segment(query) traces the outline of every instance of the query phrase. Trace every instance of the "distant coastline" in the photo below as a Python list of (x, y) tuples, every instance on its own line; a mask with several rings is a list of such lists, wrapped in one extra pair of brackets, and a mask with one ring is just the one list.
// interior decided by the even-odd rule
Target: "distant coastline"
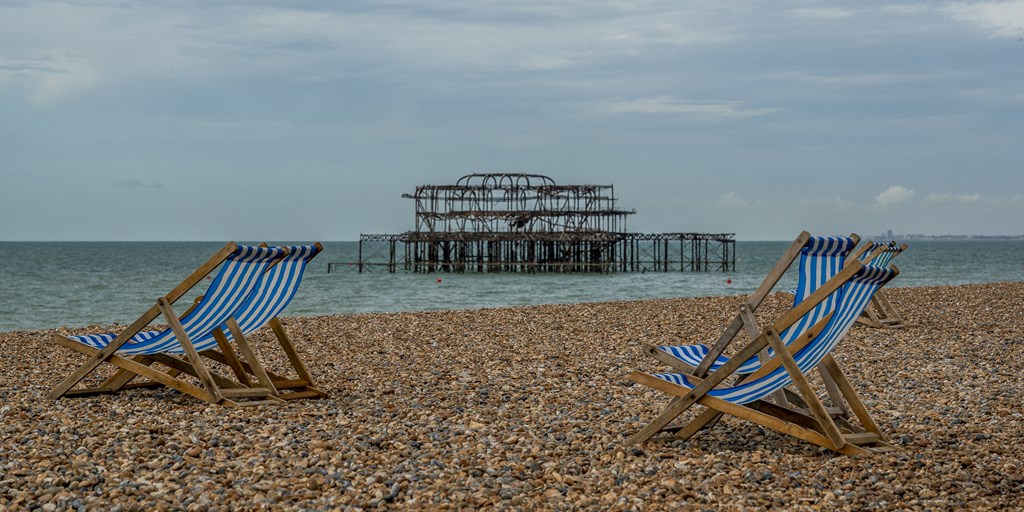
[(894, 234), (890, 231), (885, 234), (876, 235), (873, 239), (878, 240), (917, 241), (1019, 241), (1024, 240), (1024, 235), (980, 235), (964, 234), (950, 235), (952, 234), (940, 235), (910, 234)]

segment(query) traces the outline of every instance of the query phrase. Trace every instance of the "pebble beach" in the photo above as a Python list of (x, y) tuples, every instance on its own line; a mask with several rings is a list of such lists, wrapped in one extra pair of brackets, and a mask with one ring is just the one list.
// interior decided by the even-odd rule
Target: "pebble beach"
[[(0, 510), (688, 510), (995, 510), (1024, 508), (1024, 282), (884, 290), (907, 321), (904, 329), (853, 328), (836, 351), (837, 359), (896, 451), (867, 457), (846, 457), (731, 417), (687, 441), (654, 442), (627, 449), (622, 442), (658, 414), (669, 398), (627, 379), (631, 370), (660, 371), (667, 369), (641, 351), (642, 343), (712, 342), (731, 319), (743, 297), (710, 297), (453, 311), (288, 318), (285, 323), (314, 378), (330, 398), (243, 409), (214, 406), (170, 389), (138, 389), (100, 397), (46, 400), (48, 389), (79, 366), (85, 357), (50, 343), (51, 333), (82, 334), (119, 329), (111, 326), (0, 334)], [(288, 363), (268, 329), (252, 335), (252, 342), (268, 367), (284, 372)], [(757, 313), (763, 322), (781, 313), (792, 298), (776, 293)]]

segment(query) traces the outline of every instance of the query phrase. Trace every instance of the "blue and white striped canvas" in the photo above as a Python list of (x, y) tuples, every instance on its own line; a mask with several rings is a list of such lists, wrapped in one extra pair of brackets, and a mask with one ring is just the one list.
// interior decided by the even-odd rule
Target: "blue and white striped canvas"
[[(189, 340), (199, 340), (236, 313), (250, 295), (264, 273), (273, 262), (287, 253), (286, 249), (277, 247), (266, 248), (238, 245), (235, 251), (228, 256), (200, 302), (180, 321)], [(119, 354), (141, 355), (162, 353), (179, 354), (185, 352), (171, 328), (161, 331), (142, 332), (134, 336), (118, 350)], [(100, 350), (116, 338), (115, 332), (97, 335), (75, 336), (70, 338)], [(202, 343), (193, 342), (197, 351), (207, 350), (217, 344), (211, 336)]]
[[(316, 245), (288, 246), (286, 256), (277, 264), (261, 275), (253, 293), (249, 296), (234, 316), (243, 334), (247, 335), (255, 331), (280, 314), (288, 305), (297, 292), (307, 265), (322, 249)], [(225, 324), (219, 327), (228, 339), (232, 340), (233, 336)], [(199, 342), (205, 343), (214, 337), (212, 332), (199, 339)]]
[[(860, 259), (865, 262), (874, 266), (883, 267), (887, 266), (895, 256), (902, 252), (902, 248), (894, 242), (885, 243), (875, 242), (871, 242), (866, 251), (861, 255)], [(886, 246), (884, 251), (883, 251), (869, 261), (865, 261), (870, 254), (882, 246)]]
[[(794, 306), (796, 306), (838, 273), (844, 266), (846, 257), (854, 248), (856, 241), (851, 237), (813, 237), (803, 246), (798, 265), (798, 284), (794, 292)], [(805, 332), (835, 309), (837, 297), (833, 294), (817, 305), (806, 315), (780, 335), (783, 341), (788, 344), (797, 339)], [(659, 349), (693, 367), (697, 367), (710, 350), (704, 343), (680, 346), (660, 346)], [(760, 368), (760, 362), (756, 356), (741, 364), (740, 373), (750, 373)], [(727, 356), (719, 356), (708, 370), (713, 371), (730, 360)]]
[[(866, 266), (847, 283), (834, 293), (837, 303), (834, 313), (820, 334), (806, 346), (793, 356), (801, 371), (806, 373), (815, 367), (839, 342), (843, 338), (877, 290), (897, 275), (894, 269)], [(745, 404), (762, 398), (792, 383), (792, 378), (783, 366), (779, 366), (769, 374), (745, 384), (714, 389), (707, 393), (710, 396), (738, 404)], [(697, 386), (690, 381), (685, 373), (653, 374), (653, 376), (674, 384), (692, 389)]]

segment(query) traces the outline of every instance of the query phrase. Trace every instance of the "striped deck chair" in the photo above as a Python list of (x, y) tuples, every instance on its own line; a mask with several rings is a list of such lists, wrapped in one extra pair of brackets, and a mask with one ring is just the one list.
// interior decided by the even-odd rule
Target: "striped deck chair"
[[(646, 441), (661, 432), (673, 433), (676, 439), (688, 439), (723, 414), (729, 414), (844, 454), (859, 455), (895, 449), (885, 441), (881, 432), (830, 353), (845, 335), (876, 291), (898, 274), (898, 269), (866, 266), (861, 261), (854, 261), (802, 302), (781, 316), (756, 338), (740, 350), (734, 358), (703, 379), (684, 373), (651, 374), (635, 371), (630, 376), (631, 380), (674, 396), (669, 405), (655, 420), (627, 440), (627, 446)], [(833, 418), (834, 410), (825, 406), (805, 374), (820, 364), (824, 366), (841, 389), (843, 397), (856, 415), (859, 425), (844, 417)], [(807, 316), (815, 305), (830, 298), (838, 302), (834, 311), (812, 328), (800, 343), (785, 345), (779, 334)], [(767, 346), (772, 346), (776, 355), (736, 385), (721, 386), (727, 378), (737, 375), (741, 363)], [(791, 384), (795, 384), (802, 402), (794, 408), (777, 405), (764, 399)], [(667, 425), (697, 403), (708, 409), (681, 428)]]
[[(319, 242), (312, 245), (286, 247), (287, 255), (277, 264), (261, 275), (255, 290), (235, 314), (235, 326), (228, 322), (198, 339), (195, 343), (205, 343), (215, 339), (221, 350), (202, 354), (230, 366), (237, 379), (244, 384), (251, 385), (250, 375), (261, 377), (257, 372), (264, 371), (263, 379), (271, 382), (280, 399), (323, 398), (328, 395), (314, 386), (313, 381), (278, 315), (288, 306), (298, 289), (308, 263), (324, 249)], [(232, 352), (231, 341), (243, 339), (265, 325), (269, 325), (286, 355), (297, 377), (293, 379), (269, 371), (262, 365), (251, 365), (241, 361)]]
[[(703, 344), (654, 346), (647, 343), (644, 351), (677, 370), (700, 376), (717, 369), (730, 360), (722, 354), (725, 347), (736, 336), (739, 324), (745, 327), (751, 338), (758, 337), (760, 330), (752, 313), (798, 255), (798, 285), (794, 291), (794, 306), (800, 304), (823, 284), (840, 272), (860, 238), (855, 233), (847, 237), (812, 237), (805, 231), (794, 242), (759, 288), (740, 308), (740, 312), (730, 327), (711, 348)], [(782, 340), (788, 344), (798, 339), (812, 326), (827, 315), (835, 308), (836, 302), (834, 298), (829, 298), (814, 307), (811, 313), (781, 333)], [(740, 373), (752, 373), (760, 367), (760, 361), (771, 356), (770, 347), (767, 352), (752, 357), (740, 366)], [(862, 248), (855, 255), (862, 255)], [(714, 351), (714, 357), (708, 357)]]
[[(880, 328), (900, 328), (904, 327), (903, 319), (884, 292), (880, 290), (872, 299), (858, 320), (858, 322), (871, 327)], [(873, 243), (869, 253), (865, 253), (864, 259), (868, 259), (868, 254), (874, 254), (875, 250), (881, 248), (882, 252), (869, 261), (864, 261), (875, 266), (887, 266), (891, 260), (908, 248), (907, 244), (897, 245), (895, 241), (887, 243)]]
[[(288, 249), (244, 246), (231, 242), (218, 252), (123, 331), (119, 333), (79, 336), (54, 335), (53, 342), (90, 357), (76, 372), (53, 388), (47, 398), (53, 399), (115, 392), (124, 388), (152, 386), (152, 382), (128, 385), (133, 378), (141, 376), (211, 403), (236, 406), (281, 403), (268, 379), (260, 382), (260, 387), (248, 386), (223, 377), (211, 371), (204, 365), (199, 354), (218, 345), (214, 338), (205, 338), (213, 330), (231, 320), (252, 293), (264, 273), (288, 254)], [(173, 304), (219, 267), (219, 272), (212, 280), (205, 296), (179, 318), (173, 310)], [(72, 389), (104, 362), (120, 369), (96, 388)], [(161, 315), (170, 327), (159, 331), (142, 331)], [(182, 373), (199, 379), (199, 386), (180, 378)], [(150, 367), (155, 362), (171, 368), (167, 373)], [(242, 340), (243, 352), (250, 352)], [(204, 339), (200, 344), (192, 340)], [(183, 359), (172, 355), (185, 355)]]

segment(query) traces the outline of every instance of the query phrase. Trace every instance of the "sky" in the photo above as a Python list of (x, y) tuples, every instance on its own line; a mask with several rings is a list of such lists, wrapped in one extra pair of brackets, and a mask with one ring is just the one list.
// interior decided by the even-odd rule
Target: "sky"
[(0, 0), (0, 240), (358, 240), (360, 233), (400, 233), (414, 228), (414, 204), (400, 196), (420, 185), (452, 185), (463, 175), (490, 171), (545, 174), (559, 184), (612, 184), (621, 209), (635, 209), (626, 226), (633, 232), (729, 232), (741, 240), (788, 240), (804, 229), (816, 234), (1024, 234), (1024, 0), (943, 2), (762, 0), (562, 0), (558, 1), (456, 0), (410, 1)]

